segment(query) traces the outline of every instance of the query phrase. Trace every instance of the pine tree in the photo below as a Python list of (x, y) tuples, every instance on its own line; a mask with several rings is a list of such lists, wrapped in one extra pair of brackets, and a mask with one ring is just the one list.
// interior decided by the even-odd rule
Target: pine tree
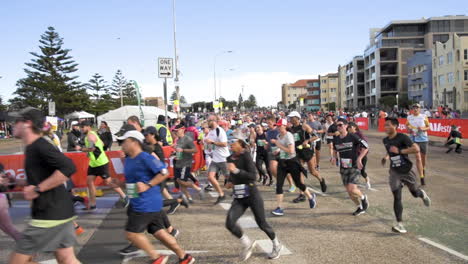
[(114, 76), (111, 86), (109, 88), (109, 93), (112, 98), (113, 104), (116, 108), (121, 106), (121, 91), (122, 89), (123, 105), (137, 105), (136, 92), (133, 86), (123, 75), (122, 71), (119, 69)]
[(108, 111), (113, 108), (113, 102), (111, 96), (109, 92), (109, 87), (107, 83), (99, 73), (95, 73), (89, 81), (86, 86), (90, 93), (91, 99), (91, 104), (88, 110), (98, 115)]
[(0, 111), (4, 111), (8, 108), (7, 107), (5, 104), (4, 106), (3, 99), (0, 95)]
[(238, 102), (238, 106), (239, 110), (243, 105), (244, 107), (244, 103), (243, 99), (242, 94), (239, 94)]
[[(170, 100), (175, 101), (173, 100), (177, 100), (177, 95), (175, 90), (171, 95)], [(186, 104), (187, 102), (186, 98), (182, 95), (180, 97), (180, 103), (182, 104)]]
[(33, 57), (32, 61), (24, 64), (28, 67), (24, 69), (27, 76), (17, 81), (17, 89), (15, 92), (16, 97), (10, 101), (14, 108), (18, 109), (30, 106), (35, 107), (47, 112), (49, 101), (54, 101), (56, 105), (56, 113), (58, 116), (77, 110), (87, 109), (89, 102), (89, 96), (82, 84), (77, 81), (78, 76), (71, 75), (77, 71), (78, 65), (68, 53), (72, 50), (63, 48), (63, 40), (53, 27), (48, 27), (47, 31), (41, 35), (39, 48), (41, 53), (29, 52)]

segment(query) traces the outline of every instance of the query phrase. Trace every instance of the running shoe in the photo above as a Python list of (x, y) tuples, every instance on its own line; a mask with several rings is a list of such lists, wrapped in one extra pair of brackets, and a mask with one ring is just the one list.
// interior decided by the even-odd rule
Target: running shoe
[(174, 228), (173, 228), (172, 232), (170, 232), (171, 235), (175, 238), (176, 238), (180, 235), (180, 231)]
[(174, 193), (179, 193), (180, 191), (180, 189), (179, 188), (175, 188), (175, 187), (169, 192)]
[(131, 242), (128, 246), (123, 249), (119, 251), (119, 254), (124, 256), (131, 255), (137, 253), (140, 249), (135, 246), (134, 246)]
[(360, 207), (356, 208), (358, 209), (353, 213), (354, 216), (358, 216), (365, 213), (366, 211), (364, 210)]
[(322, 177), (322, 181), (320, 181), (321, 190), (324, 194), (327, 190), (327, 185), (324, 177), (323, 179)]
[(85, 206), (86, 207), (90, 206), (89, 205), (89, 199), (86, 195), (84, 198), (83, 196), (83, 203)]
[(454, 148), (449, 148), (446, 152), (446, 153), (450, 153), (453, 149)]
[(200, 200), (204, 200), (205, 198), (205, 194), (203, 189), (203, 185), (198, 192), (198, 193)]
[(256, 245), (256, 241), (253, 241), (250, 246), (246, 247), (243, 248), (241, 255), (241, 261), (245, 261), (250, 258), (254, 249)]
[(367, 210), (369, 206), (369, 202), (367, 196), (368, 195), (364, 195), (364, 199), (361, 200), (362, 210), (365, 211)]
[(284, 215), (284, 211), (279, 207), (277, 207), (274, 211), (270, 212), (274, 215), (277, 216), (282, 216)]
[(78, 236), (82, 235), (85, 231), (84, 230), (81, 226), (77, 225), (75, 228), (75, 232), (76, 236)]
[(268, 258), (271, 259), (277, 259), (279, 258), (281, 254), (281, 250), (283, 249), (283, 245), (280, 243), (279, 245), (275, 246), (273, 244), (273, 248), (271, 254), (269, 254)]
[(225, 195), (221, 196), (218, 196), (218, 197), (215, 203), (213, 204), (216, 205), (225, 200), (226, 199)]
[(292, 185), (288, 191), (288, 192), (293, 193), (296, 191), (296, 186), (294, 185)]
[(297, 203), (304, 202), (306, 200), (306, 196), (302, 194), (299, 194), (299, 196), (293, 200), (293, 203)]
[(317, 208), (316, 207), (317, 203), (316, 198), (316, 194), (314, 193), (312, 193), (312, 199), (309, 200), (309, 204), (311, 209)]
[(268, 177), (264, 177), (262, 183), (265, 187), (266, 183), (267, 185)]
[(422, 198), (425, 206), (430, 207), (431, 205), (431, 200), (425, 191), (421, 189), (422, 194), (423, 192), (423, 196)]
[(169, 215), (173, 215), (177, 210), (180, 206), (180, 203), (174, 203), (174, 205), (173, 203), (167, 211), (168, 216)]
[(90, 206), (88, 207), (82, 208), (82, 210), (87, 211), (95, 211), (97, 208), (95, 204), (94, 206)]
[(189, 202), (186, 196), (184, 195), (181, 196), (182, 202), (180, 204), (186, 208), (189, 208)]
[(214, 187), (210, 184), (209, 184), (203, 189), (206, 191), (214, 191)]
[(370, 190), (371, 188), (370, 179), (368, 175), (366, 185), (367, 190)]
[(169, 259), (169, 256), (161, 255), (161, 256), (157, 258), (157, 259), (152, 262), (152, 264), (166, 264)]
[(187, 254), (186, 254), (184, 258), (185, 259), (179, 259), (179, 264), (191, 264), (195, 263), (195, 257), (194, 259), (191, 255)]
[(407, 231), (403, 225), (402, 223), (398, 223), (398, 224), (392, 227), (392, 231), (398, 233), (403, 234), (407, 233)]
[(188, 198), (189, 205), (190, 204), (194, 204), (194, 202), (192, 198)]

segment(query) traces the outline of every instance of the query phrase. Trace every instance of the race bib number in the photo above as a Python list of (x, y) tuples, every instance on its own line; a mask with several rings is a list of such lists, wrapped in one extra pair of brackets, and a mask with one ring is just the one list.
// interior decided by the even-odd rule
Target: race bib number
[(395, 155), (397, 156), (390, 157), (392, 166), (394, 168), (401, 167), (401, 166), (406, 164), (402, 156), (400, 155)]
[(139, 196), (139, 194), (135, 183), (126, 183), (126, 188), (127, 196), (130, 198), (138, 198)]
[(295, 142), (300, 141), (300, 137), (299, 133), (294, 133), (294, 140), (297, 141)]
[(257, 146), (263, 147), (265, 145), (263, 140), (257, 140)]
[(249, 185), (244, 184), (240, 184), (238, 185), (234, 185), (234, 198), (239, 199), (245, 198), (250, 196), (250, 189)]
[(353, 163), (352, 165), (352, 159), (346, 159), (342, 158), (341, 160), (340, 158), (341, 167), (344, 168), (352, 168), (353, 166), (352, 167)]
[(288, 153), (284, 151), (280, 151), (280, 159), (288, 159), (289, 158), (289, 154)]
[(328, 136), (327, 134), (326, 139), (333, 139), (333, 136)]

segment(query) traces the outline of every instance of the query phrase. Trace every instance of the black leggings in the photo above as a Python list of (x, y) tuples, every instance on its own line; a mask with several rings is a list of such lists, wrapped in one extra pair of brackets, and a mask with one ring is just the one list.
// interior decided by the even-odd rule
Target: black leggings
[(180, 203), (176, 200), (178, 199), (166, 199), (164, 200), (163, 201), (163, 207), (171, 206), (175, 204), (176, 204)]
[[(394, 211), (396, 219), (399, 222), (403, 221), (402, 220), (403, 207), (402, 202), (402, 187), (401, 187), (394, 191), (393, 190), (394, 202)], [(413, 197), (417, 198), (421, 198), (423, 197), (423, 193), (420, 189), (415, 187), (415, 185), (411, 185), (411, 186), (412, 187), (408, 186)]]
[(368, 174), (367, 176), (366, 167), (367, 162), (368, 158), (367, 160), (367, 155), (363, 157), (362, 162), (363, 167), (361, 171), (361, 174), (363, 178), (367, 178)]
[(300, 189), (303, 193), (306, 189), (306, 187), (301, 181), (301, 168), (302, 166), (297, 159), (290, 159), (286, 160), (280, 160), (278, 164), (276, 194), (283, 194), (283, 185), (288, 173), (291, 174), (293, 180), (296, 187)]
[[(259, 173), (261, 177), (267, 177), (271, 180), (272, 179), (271, 174), (269, 170), (269, 165), (268, 156), (266, 152), (265, 153), (261, 153), (257, 152), (256, 159), (256, 166)], [(266, 172), (263, 168), (262, 163), (265, 163), (266, 168)]]
[(459, 144), (455, 143), (455, 140), (454, 139), (450, 140), (450, 141), (446, 143), (446, 146), (450, 147), (451, 145), (455, 144), (456, 146), (456, 151), (461, 151), (461, 144)]
[(276, 236), (272, 228), (266, 221), (264, 209), (264, 203), (259, 191), (254, 186), (251, 190), (251, 194), (249, 197), (241, 199), (234, 199), (228, 212), (226, 220), (226, 227), (232, 234), (238, 238), (242, 238), (243, 232), (237, 222), (239, 219), (249, 207), (254, 215), (256, 223), (262, 231), (264, 231), (271, 240), (274, 240)]

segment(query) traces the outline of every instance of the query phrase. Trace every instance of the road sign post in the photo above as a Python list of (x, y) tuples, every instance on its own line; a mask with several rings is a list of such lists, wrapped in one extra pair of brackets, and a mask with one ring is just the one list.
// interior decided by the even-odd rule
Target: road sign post
[(49, 101), (48, 104), (49, 116), (55, 116), (56, 111), (55, 102), (51, 101)]
[(163, 87), (164, 91), (165, 114), (165, 118), (166, 126), (168, 126), (167, 101), (168, 103), (167, 96), (167, 78), (173, 78), (173, 59), (171, 58), (158, 58), (158, 74), (159, 78), (164, 78), (164, 83)]

